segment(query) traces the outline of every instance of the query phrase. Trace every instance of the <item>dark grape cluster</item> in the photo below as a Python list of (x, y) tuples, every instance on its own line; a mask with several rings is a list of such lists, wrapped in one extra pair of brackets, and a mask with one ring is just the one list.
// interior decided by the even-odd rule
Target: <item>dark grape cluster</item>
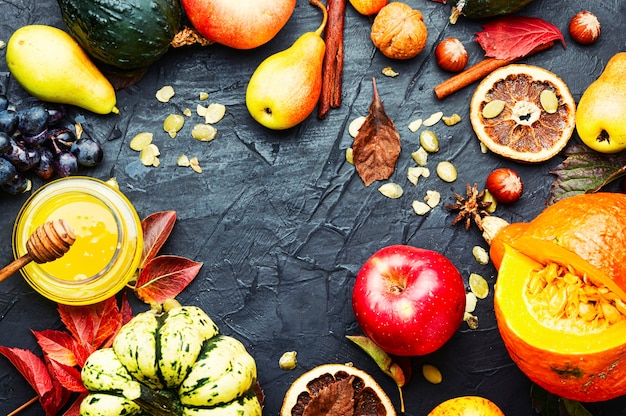
[(77, 173), (80, 166), (91, 167), (96, 165), (103, 159), (103, 151), (99, 143), (85, 134), (77, 134), (76, 126), (68, 117), (64, 106), (45, 103), (35, 103), (24, 109), (12, 108), (7, 97), (0, 93), (0, 189), (13, 194), (23, 193), (30, 188), (30, 180), (26, 172), (33, 172), (45, 181), (57, 176), (64, 177)]

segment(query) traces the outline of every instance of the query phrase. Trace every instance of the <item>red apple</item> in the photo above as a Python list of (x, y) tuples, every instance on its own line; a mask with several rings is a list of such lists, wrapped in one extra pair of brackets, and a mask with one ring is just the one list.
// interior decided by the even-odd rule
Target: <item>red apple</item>
[(450, 260), (438, 252), (406, 245), (393, 245), (381, 249), (375, 253), (366, 261), (357, 275), (352, 296), (353, 309), (358, 323), (365, 334), (384, 350), (391, 354), (402, 356), (416, 356), (428, 354), (437, 350), (449, 340), (459, 327), (463, 320), (466, 296), (465, 285), (460, 273)]
[(287, 22), (295, 9), (296, 0), (181, 0), (182, 4), (186, 14), (192, 24), (203, 37), (223, 45), (238, 49), (251, 49), (262, 45), (274, 38)]

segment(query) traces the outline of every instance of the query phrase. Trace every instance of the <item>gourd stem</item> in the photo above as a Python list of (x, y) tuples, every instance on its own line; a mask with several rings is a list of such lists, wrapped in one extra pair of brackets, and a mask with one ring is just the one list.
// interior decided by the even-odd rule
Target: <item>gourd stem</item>
[(143, 410), (153, 416), (182, 416), (182, 409), (181, 405), (175, 402), (172, 398), (167, 395), (149, 388), (147, 386), (141, 385), (141, 396), (132, 400)]

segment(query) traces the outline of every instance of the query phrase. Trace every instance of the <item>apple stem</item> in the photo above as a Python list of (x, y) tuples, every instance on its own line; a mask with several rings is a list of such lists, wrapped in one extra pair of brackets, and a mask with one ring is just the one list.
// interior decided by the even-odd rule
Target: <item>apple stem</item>
[(328, 16), (327, 8), (318, 0), (310, 0), (310, 4), (314, 5), (318, 7), (322, 10), (323, 15), (323, 19), (321, 24), (315, 32), (317, 35), (321, 37), (322, 33), (325, 28), (326, 24), (327, 24)]

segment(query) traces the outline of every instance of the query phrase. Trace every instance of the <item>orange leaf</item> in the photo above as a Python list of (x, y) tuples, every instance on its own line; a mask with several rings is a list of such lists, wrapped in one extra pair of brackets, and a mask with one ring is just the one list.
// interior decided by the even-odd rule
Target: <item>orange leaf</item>
[(167, 255), (152, 258), (140, 272), (135, 289), (136, 296), (145, 303), (151, 304), (155, 303), (160, 304), (165, 300), (174, 298), (183, 291), (186, 286), (195, 278), (203, 264), (183, 257)]
[(486, 56), (499, 59), (514, 60), (526, 56), (538, 47), (552, 41), (560, 40), (565, 49), (565, 41), (561, 32), (556, 26), (539, 18), (534, 17), (514, 16), (505, 16), (487, 22), (482, 25), (483, 31), (476, 33), (477, 37), (476, 40), (481, 46), (485, 50)]
[(149, 261), (155, 257), (169, 236), (174, 226), (176, 219), (176, 211), (165, 211), (151, 214), (141, 222), (144, 241), (140, 269), (144, 267)]

